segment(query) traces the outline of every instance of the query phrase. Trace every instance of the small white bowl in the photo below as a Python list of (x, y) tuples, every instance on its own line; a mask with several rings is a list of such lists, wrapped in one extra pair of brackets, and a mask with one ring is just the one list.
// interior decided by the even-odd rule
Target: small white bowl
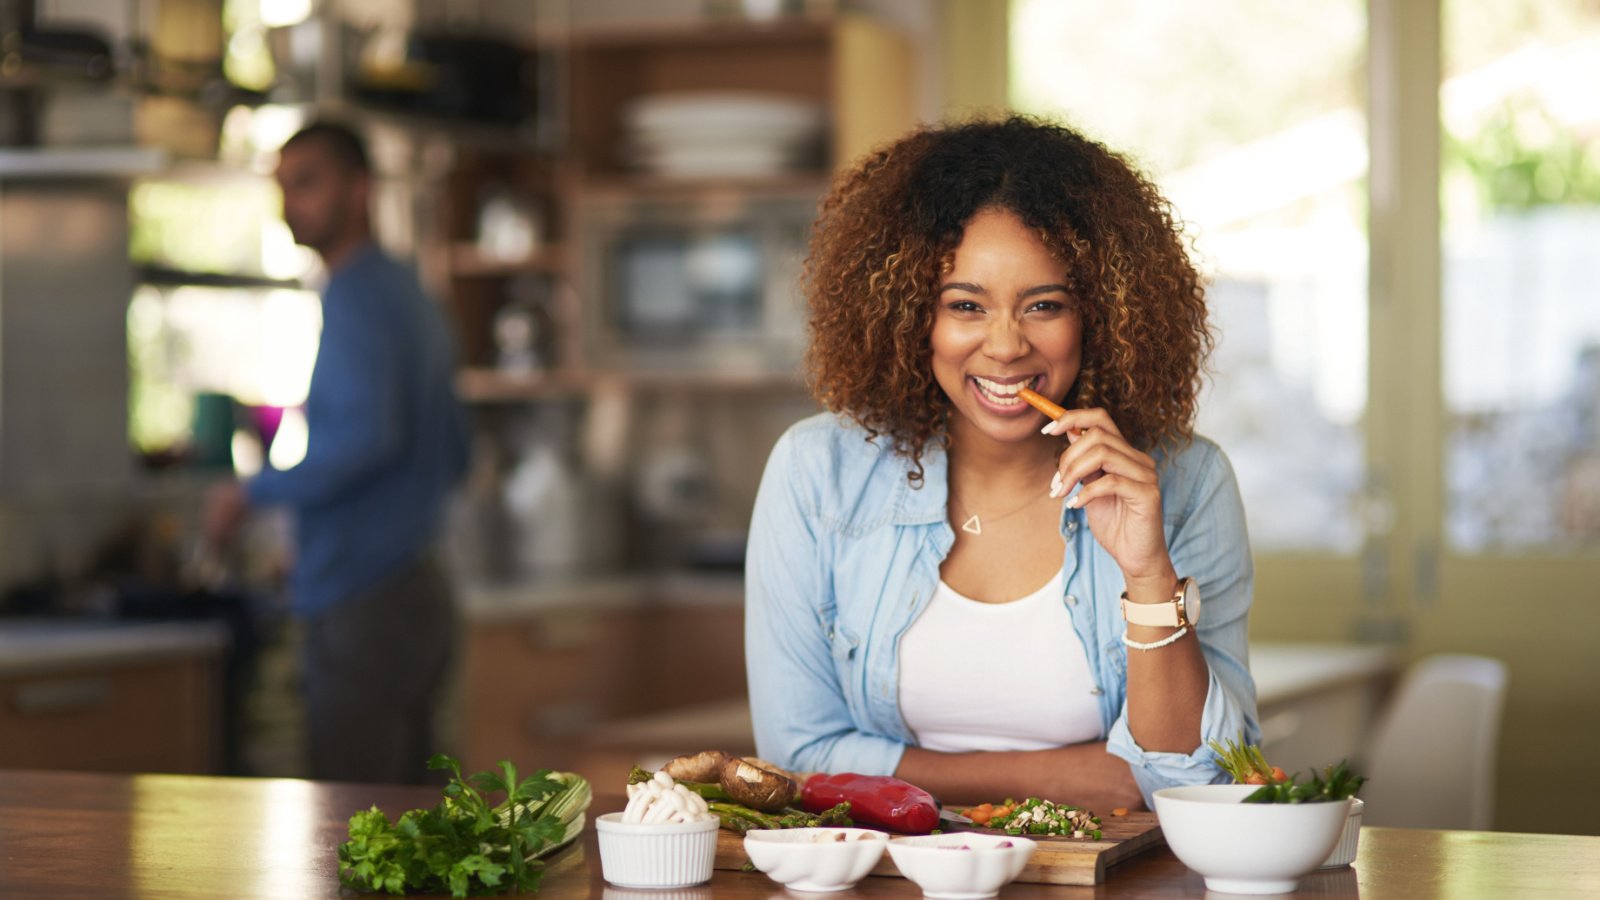
[(1361, 822), (1365, 804), (1360, 798), (1352, 798), (1350, 811), (1338, 842), (1333, 850), (1319, 868), (1334, 868), (1348, 866), (1353, 863), (1357, 855)]
[(794, 828), (796, 829), (750, 831), (744, 837), (744, 848), (754, 866), (791, 890), (810, 892), (834, 892), (848, 889), (867, 875), (881, 858), (888, 843), (888, 835), (873, 830), (856, 828)]
[(1201, 785), (1159, 789), (1152, 796), (1164, 837), (1175, 855), (1190, 868), (1202, 875), (1209, 890), (1221, 893), (1256, 894), (1288, 893), (1294, 891), (1300, 877), (1316, 869), (1333, 851), (1349, 816), (1349, 801), (1293, 804), (1245, 804), (1242, 799), (1259, 788), (1253, 785)]
[(715, 857), (717, 832), (721, 822), (715, 817), (692, 823), (643, 824), (622, 823), (622, 813), (606, 813), (595, 820), (604, 880), (620, 887), (647, 888), (680, 888), (705, 883), (711, 879)]
[(1020, 837), (971, 833), (947, 834), (896, 838), (889, 841), (888, 852), (901, 874), (922, 888), (925, 896), (937, 900), (981, 900), (996, 896), (1000, 888), (1020, 875), (1036, 847), (1035, 841)]

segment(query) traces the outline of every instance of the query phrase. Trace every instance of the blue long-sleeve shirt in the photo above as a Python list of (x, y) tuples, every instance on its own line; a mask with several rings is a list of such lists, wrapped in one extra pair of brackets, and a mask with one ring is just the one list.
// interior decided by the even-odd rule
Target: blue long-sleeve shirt
[(414, 273), (369, 244), (333, 273), (322, 297), (323, 327), (305, 408), (309, 437), (305, 459), (289, 470), (266, 469), (246, 486), (251, 505), (285, 505), (293, 510), (296, 528), (296, 563), (291, 583), (296, 612), (314, 614), (371, 587), (416, 561), (434, 541), (450, 492), (467, 468), (466, 421), (453, 389), (453, 350), (448, 327), (437, 306), (425, 296)]
[[(796, 770), (891, 775), (915, 738), (899, 707), (900, 639), (930, 601), (955, 536), (948, 522), (947, 454), (934, 444), (923, 450), (924, 480), (919, 490), (908, 485), (909, 462), (836, 414), (822, 413), (792, 426), (773, 450), (755, 502), (746, 561), (746, 660), (757, 753), (763, 758)], [(1189, 753), (1145, 750), (1128, 727), (1125, 628), (1118, 601), (1125, 584), (1120, 568), (1090, 533), (1083, 509), (1061, 508), (1060, 531), (1064, 543), (1062, 600), (1089, 664), (1108, 752), (1127, 761), (1146, 799), (1161, 788), (1223, 779), (1207, 739), (1259, 740), (1255, 687), (1247, 662), (1247, 619), (1253, 596), (1253, 569), (1242, 506), (1231, 466), (1218, 446), (1199, 436), (1179, 450), (1155, 452), (1160, 477), (1164, 533), (1177, 573), (1197, 579), (1204, 602), (1196, 631), (1209, 674), (1198, 745)]]

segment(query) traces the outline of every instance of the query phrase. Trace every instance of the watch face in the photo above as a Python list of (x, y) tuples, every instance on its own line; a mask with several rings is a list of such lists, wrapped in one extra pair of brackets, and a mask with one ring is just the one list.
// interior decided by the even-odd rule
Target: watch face
[(1187, 578), (1185, 584), (1183, 603), (1184, 607), (1184, 618), (1192, 625), (1197, 624), (1200, 618), (1202, 602), (1197, 581), (1192, 578)]

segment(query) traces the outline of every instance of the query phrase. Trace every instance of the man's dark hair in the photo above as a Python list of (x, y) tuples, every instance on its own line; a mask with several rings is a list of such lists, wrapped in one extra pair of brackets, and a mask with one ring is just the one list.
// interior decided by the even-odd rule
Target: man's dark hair
[(292, 146), (316, 142), (324, 147), (339, 164), (362, 174), (371, 174), (371, 168), (364, 139), (355, 131), (346, 125), (332, 121), (320, 120), (307, 125), (292, 136), (283, 145), (283, 150)]

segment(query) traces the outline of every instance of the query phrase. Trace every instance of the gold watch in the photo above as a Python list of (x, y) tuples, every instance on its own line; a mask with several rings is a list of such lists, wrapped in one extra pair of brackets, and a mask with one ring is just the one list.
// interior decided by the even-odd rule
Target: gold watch
[(1124, 618), (1130, 624), (1160, 627), (1193, 627), (1199, 619), (1201, 607), (1201, 598), (1196, 580), (1192, 577), (1180, 578), (1172, 600), (1158, 603), (1136, 603), (1129, 600), (1126, 590), (1121, 595), (1121, 605)]

